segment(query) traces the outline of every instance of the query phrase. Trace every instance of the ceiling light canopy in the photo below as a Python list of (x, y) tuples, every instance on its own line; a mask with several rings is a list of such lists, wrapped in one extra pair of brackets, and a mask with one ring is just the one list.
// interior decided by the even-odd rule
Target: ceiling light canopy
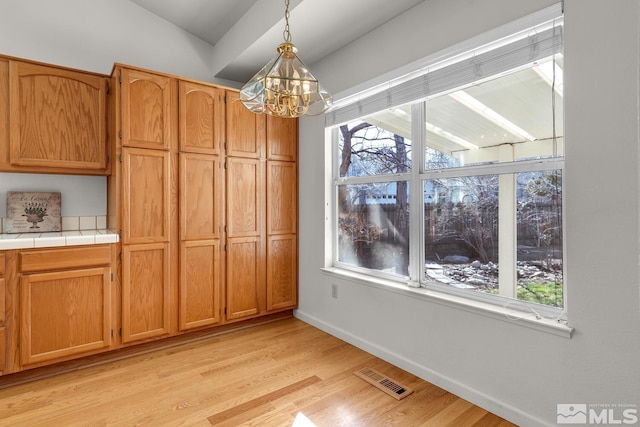
[(270, 61), (247, 83), (240, 89), (240, 99), (247, 108), (253, 112), (260, 114), (264, 113), (279, 117), (294, 118), (303, 115), (319, 115), (332, 106), (332, 97), (321, 85), (296, 54), (297, 50), (291, 42), (291, 35), (289, 29), (289, 0), (285, 0), (285, 18), (284, 43), (280, 44), (277, 49), (278, 55)]

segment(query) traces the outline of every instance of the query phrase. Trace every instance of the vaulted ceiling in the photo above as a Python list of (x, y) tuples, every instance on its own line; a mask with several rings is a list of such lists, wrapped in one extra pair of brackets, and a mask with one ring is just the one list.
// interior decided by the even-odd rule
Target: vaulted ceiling
[[(515, 144), (522, 148), (521, 157), (546, 155), (550, 148), (538, 141), (555, 141), (547, 119), (555, 114), (549, 110), (551, 104), (540, 100), (549, 98), (551, 87), (541, 71), (530, 69), (479, 87), (469, 88), (432, 100), (427, 123), (427, 132), (431, 146), (445, 152), (467, 152), (479, 158), (468, 158), (470, 162), (491, 161), (496, 155), (495, 148), (504, 143)], [(130, 1), (212, 45), (214, 77), (245, 83), (276, 54), (276, 47), (283, 41), (285, 0), (130, 0)], [(313, 71), (313, 64), (426, 0), (290, 0), (290, 30), (293, 42), (299, 50), (299, 56)], [(380, 112), (366, 119), (370, 122), (404, 136), (410, 137), (411, 126), (409, 110), (403, 107)], [(560, 120), (554, 130), (561, 139), (563, 125)], [(531, 105), (542, 105), (546, 110), (537, 112), (531, 110)], [(562, 117), (562, 109), (560, 101), (555, 116)], [(525, 129), (524, 133), (513, 132), (513, 126)], [(546, 118), (542, 123), (536, 122), (537, 116)], [(533, 153), (528, 145), (536, 147)]]
[[(131, 0), (132, 2), (211, 44), (213, 48), (213, 69), (215, 77), (242, 82), (248, 80), (270, 59), (276, 54), (276, 48), (283, 40), (285, 1), (281, 0)], [(309, 66), (425, 0), (290, 0), (290, 28), (293, 44), (298, 48), (301, 59)]]

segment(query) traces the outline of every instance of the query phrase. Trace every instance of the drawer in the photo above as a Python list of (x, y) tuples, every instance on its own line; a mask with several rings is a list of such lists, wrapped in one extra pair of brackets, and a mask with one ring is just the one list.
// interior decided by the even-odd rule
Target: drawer
[(23, 251), (20, 252), (20, 272), (25, 273), (56, 270), (104, 265), (109, 265), (111, 261), (111, 249), (109, 245), (93, 245), (89, 246), (82, 246), (60, 249), (33, 250)]
[(5, 266), (4, 268), (5, 262), (5, 257), (4, 253), (0, 253), (0, 276), (1, 278), (4, 274)]

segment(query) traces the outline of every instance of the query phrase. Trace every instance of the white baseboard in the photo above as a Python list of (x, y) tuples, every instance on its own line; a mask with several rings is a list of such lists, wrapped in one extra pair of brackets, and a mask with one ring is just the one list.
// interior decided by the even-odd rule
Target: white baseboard
[(361, 338), (305, 313), (299, 309), (294, 311), (294, 316), (300, 320), (374, 355), (419, 377), (484, 409), (518, 425), (525, 426), (551, 426), (556, 424), (550, 424), (530, 414), (495, 399), (477, 390), (428, 368), (376, 344)]

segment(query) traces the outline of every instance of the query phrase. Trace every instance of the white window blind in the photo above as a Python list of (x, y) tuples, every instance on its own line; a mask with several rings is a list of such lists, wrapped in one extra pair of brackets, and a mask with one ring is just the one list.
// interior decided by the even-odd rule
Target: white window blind
[(421, 75), (358, 100), (350, 104), (340, 107), (325, 114), (325, 125), (329, 127), (337, 125), (393, 107), (399, 106), (456, 88), (463, 87), (549, 57), (562, 51), (562, 23), (559, 18), (551, 27), (541, 31), (533, 27), (525, 37), (499, 45), (493, 49), (479, 53), (470, 52), (466, 59), (431, 71), (427, 70)]

